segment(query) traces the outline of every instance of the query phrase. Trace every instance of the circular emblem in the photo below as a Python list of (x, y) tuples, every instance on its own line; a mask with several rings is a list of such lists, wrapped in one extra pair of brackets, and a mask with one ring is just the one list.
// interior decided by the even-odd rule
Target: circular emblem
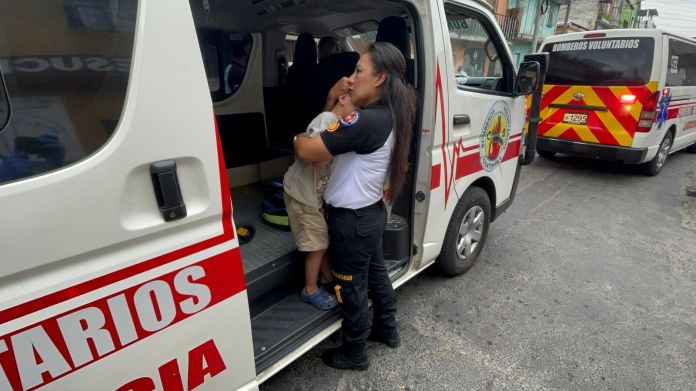
[(336, 121), (328, 125), (328, 126), (326, 130), (329, 132), (332, 132), (338, 129), (340, 125), (338, 121)]
[(579, 101), (584, 99), (584, 94), (580, 92), (574, 94), (573, 99)]
[(358, 112), (357, 111), (353, 111), (352, 113), (346, 116), (339, 121), (345, 126), (352, 126), (359, 120), (360, 116)]
[(507, 146), (510, 133), (510, 126), (511, 118), (509, 106), (503, 101), (497, 101), (491, 108), (485, 118), (479, 144), (479, 151), (481, 166), (487, 171), (492, 171), (496, 169), (504, 157)]

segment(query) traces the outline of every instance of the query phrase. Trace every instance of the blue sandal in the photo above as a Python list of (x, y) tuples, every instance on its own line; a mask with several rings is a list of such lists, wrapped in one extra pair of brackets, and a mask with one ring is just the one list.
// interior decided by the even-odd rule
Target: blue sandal
[(320, 287), (315, 294), (309, 295), (305, 295), (302, 290), (300, 293), (300, 299), (304, 302), (312, 305), (316, 308), (322, 310), (328, 310), (332, 309), (337, 306), (337, 302), (335, 297), (331, 295), (322, 287)]

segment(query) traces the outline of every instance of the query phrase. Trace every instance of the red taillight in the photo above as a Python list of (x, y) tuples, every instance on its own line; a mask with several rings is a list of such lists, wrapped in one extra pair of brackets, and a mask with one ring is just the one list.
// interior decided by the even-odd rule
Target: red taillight
[(651, 129), (656, 117), (656, 112), (657, 104), (659, 97), (659, 92), (654, 92), (649, 96), (644, 103), (639, 119), (637, 130), (637, 132), (649, 132)]
[(602, 38), (606, 37), (606, 34), (604, 33), (593, 33), (589, 34), (585, 34), (584, 37), (585, 38)]
[(636, 96), (631, 94), (623, 94), (620, 99), (622, 104), (631, 104), (635, 103), (636, 99)]

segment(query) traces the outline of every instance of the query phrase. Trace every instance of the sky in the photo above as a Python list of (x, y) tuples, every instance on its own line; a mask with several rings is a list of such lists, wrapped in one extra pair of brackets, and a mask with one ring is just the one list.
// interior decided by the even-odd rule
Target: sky
[(696, 0), (643, 0), (641, 8), (646, 9), (655, 8), (658, 10), (659, 16), (653, 19), (658, 28), (673, 32), (681, 35), (685, 35), (691, 37), (696, 37)]

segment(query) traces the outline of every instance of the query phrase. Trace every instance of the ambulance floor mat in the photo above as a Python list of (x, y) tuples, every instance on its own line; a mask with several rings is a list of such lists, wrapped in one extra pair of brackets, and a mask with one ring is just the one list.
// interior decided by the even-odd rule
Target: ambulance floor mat
[(274, 228), (263, 222), (261, 215), (261, 205), (264, 195), (264, 189), (262, 183), (257, 183), (237, 188), (231, 189), (233, 204), (233, 213), (234, 221), (239, 224), (250, 224), (254, 226), (255, 232), (253, 240), (240, 247), (245, 274), (265, 264), (273, 261), (297, 249), (291, 232)]

